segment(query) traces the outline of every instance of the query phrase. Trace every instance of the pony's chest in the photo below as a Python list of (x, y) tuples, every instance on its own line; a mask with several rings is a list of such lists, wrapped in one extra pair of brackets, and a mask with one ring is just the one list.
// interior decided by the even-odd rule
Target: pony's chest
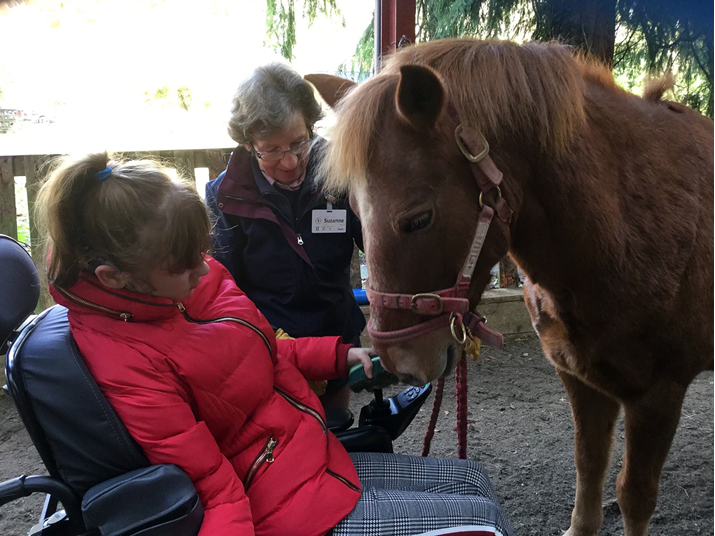
[(543, 350), (546, 356), (557, 368), (578, 378), (585, 383), (601, 391), (617, 398), (623, 398), (648, 388), (652, 374), (652, 364), (646, 360), (634, 358), (617, 337), (579, 336), (577, 343), (567, 324), (558, 312), (558, 308), (552, 296), (542, 288), (527, 281), (524, 290), (525, 303), (531, 317), (534, 328), (540, 338)]
[(582, 367), (578, 356), (578, 352), (570, 340), (568, 328), (565, 323), (560, 317), (553, 297), (546, 290), (526, 280), (524, 290), (525, 304), (531, 318), (532, 324), (541, 341), (543, 350), (548, 358), (555, 366), (573, 373), (577, 374)]

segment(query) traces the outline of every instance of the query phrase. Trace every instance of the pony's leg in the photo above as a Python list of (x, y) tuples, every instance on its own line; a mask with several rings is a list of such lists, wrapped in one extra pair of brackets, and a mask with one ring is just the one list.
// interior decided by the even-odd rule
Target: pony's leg
[(602, 497), (606, 472), (610, 462), (610, 454), (615, 423), (617, 419), (620, 407), (617, 401), (590, 387), (571, 374), (557, 369), (557, 372), (565, 387), (570, 400), (574, 422), (575, 438), (575, 459), (577, 474), (575, 504), (572, 514), (571, 525), (564, 536), (594, 536), (598, 534), (603, 521)]
[(643, 396), (635, 400), (624, 403), (625, 413), (625, 450), (622, 467), (617, 479), (617, 500), (623, 516), (624, 536), (646, 536), (648, 532), (648, 524), (656, 505), (661, 471), (671, 445), (680, 418), (681, 408), (687, 387), (669, 381), (656, 384)]

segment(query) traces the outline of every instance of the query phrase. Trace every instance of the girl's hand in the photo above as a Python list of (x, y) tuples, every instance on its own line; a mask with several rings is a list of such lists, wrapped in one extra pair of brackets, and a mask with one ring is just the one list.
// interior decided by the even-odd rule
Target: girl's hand
[(361, 348), (353, 347), (348, 350), (347, 357), (347, 365), (348, 369), (358, 364), (362, 364), (365, 371), (366, 376), (371, 379), (373, 376), (373, 365), (371, 358), (377, 355), (371, 348)]

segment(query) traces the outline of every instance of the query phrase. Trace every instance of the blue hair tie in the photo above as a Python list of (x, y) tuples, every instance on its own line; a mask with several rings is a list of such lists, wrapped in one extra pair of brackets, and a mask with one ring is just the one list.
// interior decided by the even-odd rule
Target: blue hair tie
[(108, 167), (103, 170), (100, 171), (95, 174), (96, 178), (99, 182), (106, 180), (111, 174), (113, 170), (109, 167)]

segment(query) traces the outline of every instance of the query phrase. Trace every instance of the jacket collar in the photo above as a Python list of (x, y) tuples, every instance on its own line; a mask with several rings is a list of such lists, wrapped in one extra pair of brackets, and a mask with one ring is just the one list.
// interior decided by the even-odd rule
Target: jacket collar
[(166, 298), (159, 298), (145, 295), (123, 289), (110, 289), (103, 286), (95, 276), (89, 272), (83, 272), (78, 282), (73, 285), (68, 289), (61, 288), (50, 285), (50, 291), (55, 301), (73, 311), (94, 312), (125, 321), (149, 321), (166, 320), (177, 314), (178, 310), (175, 303)]

